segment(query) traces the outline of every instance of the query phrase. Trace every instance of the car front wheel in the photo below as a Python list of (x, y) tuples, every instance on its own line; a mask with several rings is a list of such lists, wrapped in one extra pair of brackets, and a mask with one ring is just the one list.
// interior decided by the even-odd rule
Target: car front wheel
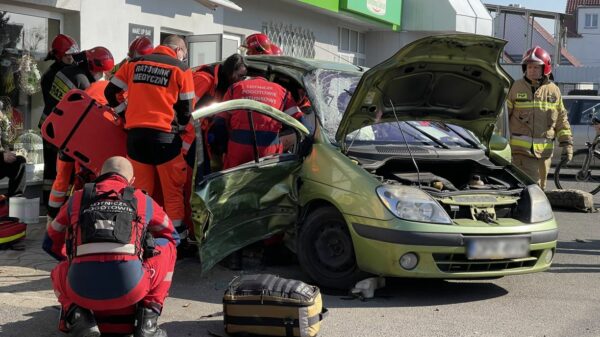
[(362, 277), (366, 277), (366, 273), (361, 272), (357, 265), (351, 237), (348, 231), (347, 225), (340, 213), (334, 207), (324, 207), (316, 210), (308, 215), (301, 229), (299, 236), (298, 259), (305, 272), (319, 285), (326, 288), (349, 289)]

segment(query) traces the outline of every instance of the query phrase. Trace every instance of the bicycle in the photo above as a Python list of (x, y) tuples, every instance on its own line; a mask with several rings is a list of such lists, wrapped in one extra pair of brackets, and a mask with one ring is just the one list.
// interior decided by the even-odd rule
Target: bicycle
[(598, 146), (600, 143), (600, 134), (598, 134), (592, 143), (586, 142), (587, 149), (581, 149), (574, 152), (572, 161), (562, 160), (557, 166), (554, 175), (554, 181), (558, 189), (575, 189), (588, 192), (592, 194), (597, 194), (600, 190), (600, 149)]

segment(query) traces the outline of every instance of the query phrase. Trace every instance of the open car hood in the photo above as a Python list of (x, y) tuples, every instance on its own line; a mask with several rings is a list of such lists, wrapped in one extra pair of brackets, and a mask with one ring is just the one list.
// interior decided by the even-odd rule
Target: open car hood
[(192, 114), (192, 118), (197, 119), (212, 116), (221, 112), (237, 110), (249, 110), (261, 113), (275, 119), (282, 123), (295, 129), (303, 137), (305, 137), (310, 133), (305, 126), (297, 120), (281, 111), (270, 106), (254, 100), (244, 99), (237, 99), (220, 103), (216, 103), (206, 107), (196, 110)]
[(499, 64), (500, 56), (506, 41), (486, 36), (467, 34), (453, 34), (427, 37), (416, 41), (404, 47), (392, 57), (369, 70), (363, 75), (346, 109), (336, 134), (336, 139), (339, 144), (345, 144), (346, 135), (358, 129), (377, 123), (395, 121), (397, 117), (401, 121), (437, 120), (463, 127), (473, 132), (486, 145), (493, 132), (497, 118), (501, 111), (512, 80)]

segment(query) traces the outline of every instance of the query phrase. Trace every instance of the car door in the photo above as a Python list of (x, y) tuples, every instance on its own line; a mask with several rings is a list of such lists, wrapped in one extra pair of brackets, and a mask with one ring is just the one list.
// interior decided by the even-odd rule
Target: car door
[(282, 112), (267, 105), (255, 101), (242, 99), (221, 103), (196, 111), (193, 115), (195, 119), (211, 116), (221, 112), (243, 109), (264, 114), (279, 121), (294, 130), (298, 135), (298, 142), (290, 152), (268, 156), (222, 171), (207, 175), (196, 186), (195, 192), (192, 196), (192, 203), (195, 233), (200, 245), (199, 253), (203, 271), (207, 271), (219, 261), (236, 250), (282, 231), (295, 224), (298, 213), (298, 196), (299, 184), (298, 175), (302, 162), (302, 154), (298, 151), (301, 143), (308, 134), (308, 130), (298, 121)]

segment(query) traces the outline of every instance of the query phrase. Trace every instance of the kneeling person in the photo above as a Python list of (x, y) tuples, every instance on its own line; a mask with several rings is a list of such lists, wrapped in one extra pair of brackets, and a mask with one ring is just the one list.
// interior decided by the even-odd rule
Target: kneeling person
[(60, 210), (56, 218), (49, 226), (42, 246), (49, 254), (61, 261), (52, 271), (51, 276), (54, 290), (62, 307), (61, 330), (70, 332), (71, 336), (101, 336), (92, 311), (96, 310), (117, 310), (137, 304), (135, 337), (148, 336), (167, 336), (166, 332), (158, 327), (157, 320), (170, 287), (176, 258), (176, 247), (179, 242), (179, 237), (173, 226), (172, 222), (160, 206), (140, 190), (132, 187), (133, 169), (129, 161), (122, 157), (112, 157), (105, 162), (100, 175), (94, 183), (86, 184), (83, 190), (77, 191)]

